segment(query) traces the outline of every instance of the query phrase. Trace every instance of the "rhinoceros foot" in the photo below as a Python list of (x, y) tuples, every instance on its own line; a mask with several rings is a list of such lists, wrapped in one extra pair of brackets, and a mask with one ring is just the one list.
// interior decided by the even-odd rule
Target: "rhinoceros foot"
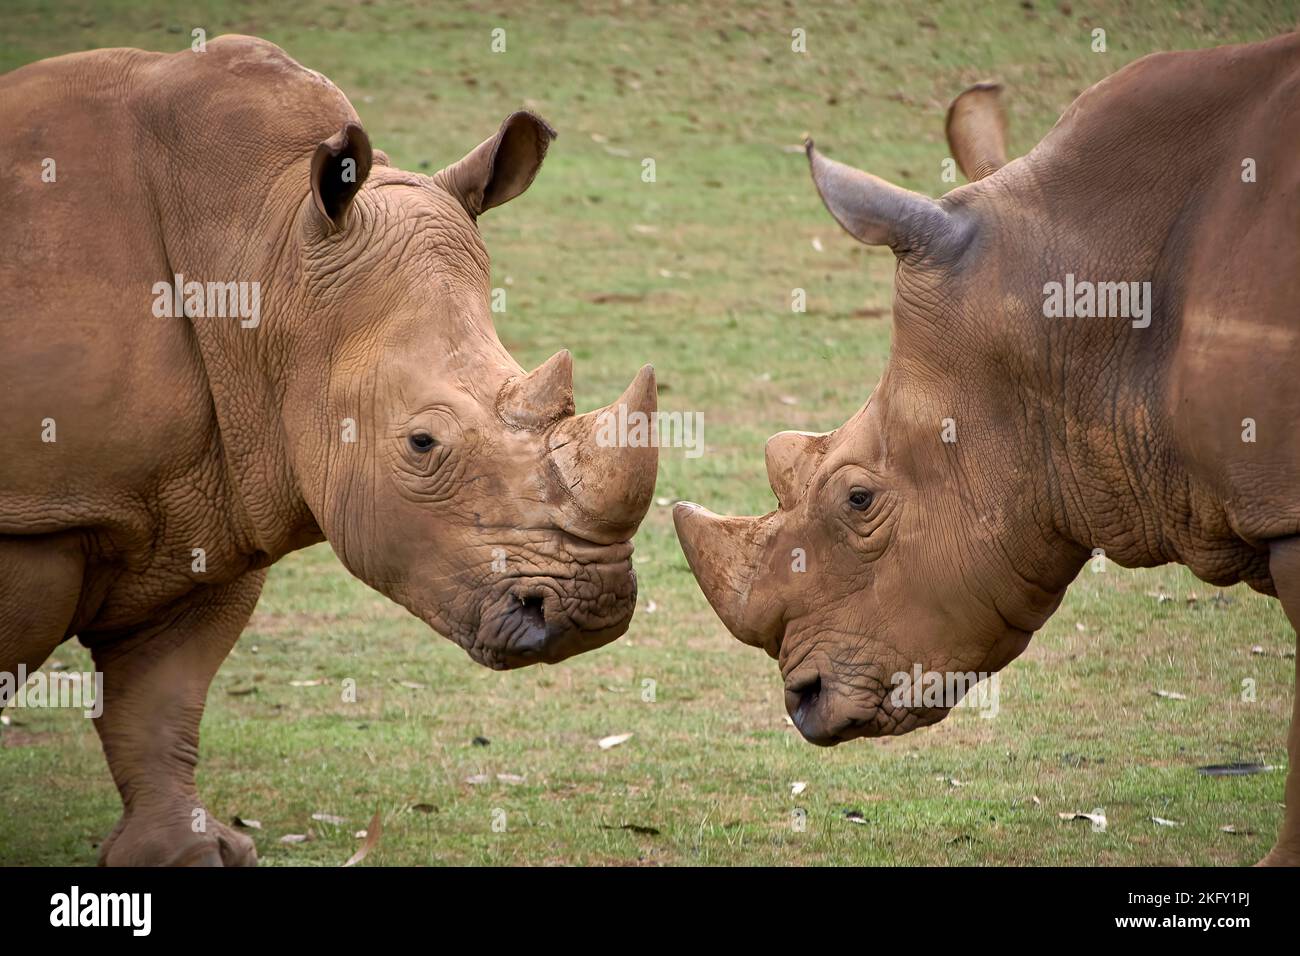
[(257, 855), (254, 843), (249, 837), (223, 824), (216, 822), (200, 806), (204, 820), (204, 832), (194, 832), (195, 801), (182, 801), (170, 810), (126, 812), (101, 846), (99, 862), (100, 866), (257, 866)]
[(1259, 867), (1295, 867), (1300, 866), (1300, 851), (1293, 848), (1285, 847), (1279, 844), (1273, 847), (1267, 855), (1255, 865)]

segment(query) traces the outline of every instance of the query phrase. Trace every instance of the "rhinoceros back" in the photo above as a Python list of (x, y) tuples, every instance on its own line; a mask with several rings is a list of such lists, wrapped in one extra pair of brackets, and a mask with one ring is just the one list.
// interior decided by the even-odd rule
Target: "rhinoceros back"
[(13, 173), (0, 179), (0, 207), (6, 210), (6, 228), (0, 235), (0, 446), (12, 452), (0, 459), (0, 534), (34, 534), (128, 520), (133, 508), (147, 522), (150, 498), (165, 482), (219, 470), (219, 438), (202, 354), (188, 320), (155, 316), (155, 284), (179, 273), (195, 279), (255, 281), (266, 250), (283, 245), (284, 217), (306, 195), (306, 168), (315, 145), (357, 116), (340, 91), (321, 76), (300, 66), (272, 44), (245, 36), (211, 40), (206, 51), (159, 54), (123, 49), (94, 51), (41, 61), (0, 77), (0, 120), (11, 134), (0, 140), (0, 162)]

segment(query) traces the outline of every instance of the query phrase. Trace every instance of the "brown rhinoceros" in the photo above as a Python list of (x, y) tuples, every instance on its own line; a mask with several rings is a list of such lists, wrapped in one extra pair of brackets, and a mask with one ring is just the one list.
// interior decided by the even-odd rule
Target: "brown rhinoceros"
[[(1300, 384), (1300, 230), (1300, 35), (1257, 44), (1145, 57), (1083, 93), (1032, 153), (1007, 164), (995, 87), (983, 84), (956, 101), (947, 125), (953, 154), (972, 181), (936, 201), (828, 159), (807, 144), (814, 181), (833, 218), (863, 243), (889, 246), (897, 258), (892, 354), (872, 397), (847, 423), (829, 434), (780, 433), (767, 442), (766, 464), (779, 509), (762, 517), (719, 517), (686, 502), (675, 509), (677, 531), (700, 586), (731, 633), (779, 660), (789, 714), (806, 739), (826, 746), (860, 736), (898, 734), (939, 721), (956, 700), (917, 698), (915, 676), (994, 673), (1020, 654), (1094, 552), (1129, 568), (1179, 562), (1216, 586), (1242, 581), (1280, 599), (1293, 625), (1300, 625)], [(1290, 732), (1285, 824), (1268, 862), (1300, 863), (1300, 714)]]
[[(4, 227), (0, 257), (0, 392), (0, 674), (36, 669), (61, 642), (75, 635), (90, 649), (104, 685), (97, 731), (126, 809), (99, 856), (107, 864), (239, 864), (256, 860), (252, 842), (202, 813), (194, 782), (199, 725), (210, 680), (246, 625), (270, 565), (289, 552), (326, 539), (351, 572), (495, 669), (556, 661), (605, 644), (626, 631), (636, 600), (630, 540), (649, 506), (656, 470), (654, 447), (619, 448), (596, 440), (597, 412), (575, 417), (568, 351), (526, 375), (498, 340), (489, 313), (489, 262), (475, 219), (529, 187), (555, 133), (527, 111), (509, 115), (496, 134), (432, 177), (401, 171), (372, 149), (352, 107), (338, 88), (267, 41), (233, 35), (208, 42), (206, 52), (93, 51), (35, 63), (0, 78)], [(653, 370), (647, 365), (617, 403), (652, 415), (656, 401)]]

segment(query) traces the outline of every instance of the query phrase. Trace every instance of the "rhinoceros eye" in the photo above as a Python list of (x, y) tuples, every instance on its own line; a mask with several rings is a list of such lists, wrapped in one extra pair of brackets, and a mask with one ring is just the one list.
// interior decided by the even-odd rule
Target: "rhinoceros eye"
[(416, 432), (409, 436), (409, 443), (412, 450), (418, 453), (425, 453), (429, 451), (438, 444), (436, 439), (430, 434), (423, 432)]
[(869, 490), (859, 487), (855, 487), (850, 492), (848, 499), (850, 507), (857, 511), (866, 511), (870, 506), (873, 499), (873, 494)]

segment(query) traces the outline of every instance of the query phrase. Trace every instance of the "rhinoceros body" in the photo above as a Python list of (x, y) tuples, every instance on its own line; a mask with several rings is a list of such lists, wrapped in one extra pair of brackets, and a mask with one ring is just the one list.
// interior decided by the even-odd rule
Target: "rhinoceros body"
[[(892, 355), (873, 396), (847, 424), (825, 436), (783, 432), (767, 443), (767, 466), (780, 508), (763, 518), (719, 517), (688, 503), (676, 508), (678, 533), (702, 588), (731, 632), (779, 659), (789, 712), (805, 737), (820, 744), (909, 730), (937, 721), (958, 701), (919, 702), (915, 693), (894, 694), (899, 674), (993, 673), (1016, 657), (1059, 603), (1073, 577), (1094, 555), (1132, 568), (1178, 562), (1213, 584), (1245, 583), (1280, 599), (1293, 625), (1300, 624), (1300, 174), (1300, 34), (1257, 44), (1145, 57), (1083, 93), (1031, 154), (1007, 164), (1002, 149), (1004, 123), (991, 86), (972, 88), (950, 110), (948, 132), (954, 155), (973, 181), (936, 202), (839, 163), (808, 147), (815, 182), (831, 214), (860, 241), (890, 246), (898, 258)], [(1269, 862), (1300, 862), (1300, 721), (1292, 725), (1285, 825)], [(789, 558), (795, 548), (807, 555), (799, 568)]]
[[(327, 539), (348, 569), (495, 668), (557, 660), (612, 640), (626, 629), (636, 597), (629, 543), (654, 490), (655, 450), (596, 446), (597, 413), (574, 416), (569, 352), (526, 374), (502, 347), (490, 321), (488, 261), (475, 218), (528, 188), (555, 133), (532, 114), (515, 113), (483, 144), (433, 178), (401, 171), (372, 149), (355, 112), (337, 87), (263, 40), (224, 36), (200, 52), (97, 51), (42, 61), (0, 78), (3, 233), (0, 245), (0, 674), (36, 669), (59, 643), (75, 635), (91, 648), (105, 687), (97, 727), (126, 812), (100, 854), (106, 863), (242, 863), (254, 860), (251, 841), (214, 822), (194, 833), (198, 726), (209, 681), (250, 617), (269, 565), (294, 549)], [(647, 366), (618, 403), (653, 413), (654, 373)]]

